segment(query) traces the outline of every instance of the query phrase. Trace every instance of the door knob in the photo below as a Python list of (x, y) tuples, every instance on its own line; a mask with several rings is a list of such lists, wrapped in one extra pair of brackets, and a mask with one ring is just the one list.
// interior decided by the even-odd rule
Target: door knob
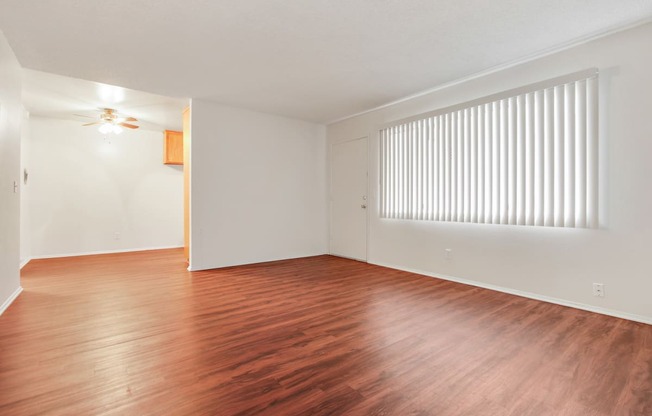
[(366, 209), (367, 206), (364, 204), (363, 205), (362, 203), (361, 208)]

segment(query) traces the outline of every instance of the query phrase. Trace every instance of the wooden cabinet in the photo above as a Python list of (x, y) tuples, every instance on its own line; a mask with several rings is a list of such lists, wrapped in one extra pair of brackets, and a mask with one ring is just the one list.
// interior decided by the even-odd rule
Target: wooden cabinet
[(170, 165), (183, 165), (184, 160), (183, 143), (183, 132), (165, 130), (164, 135), (164, 142), (163, 163)]

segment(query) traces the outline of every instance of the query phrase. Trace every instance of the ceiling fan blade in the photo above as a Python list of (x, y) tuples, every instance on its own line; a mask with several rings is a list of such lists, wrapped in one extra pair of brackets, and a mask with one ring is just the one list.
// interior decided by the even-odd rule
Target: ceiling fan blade
[(78, 117), (89, 118), (95, 119), (98, 117), (94, 116), (90, 116), (78, 114), (73, 114), (73, 115)]
[(118, 125), (131, 129), (135, 129), (139, 128), (139, 126), (122, 122), (124, 123), (118, 123)]
[(100, 121), (96, 121), (98, 122), (94, 122), (81, 125), (84, 126), (89, 126), (93, 125), (102, 124), (102, 122)]
[(127, 122), (137, 122), (138, 120), (138, 119), (131, 117), (126, 117), (123, 116), (116, 118), (114, 121), (118, 123)]
[(120, 119), (126, 121), (137, 121), (139, 120), (131, 116), (129, 116), (123, 113), (112, 113), (115, 115)]

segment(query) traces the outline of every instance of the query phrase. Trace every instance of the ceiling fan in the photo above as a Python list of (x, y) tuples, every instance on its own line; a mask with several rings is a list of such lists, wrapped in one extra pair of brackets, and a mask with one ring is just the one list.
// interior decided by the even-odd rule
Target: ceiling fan
[[(99, 125), (98, 131), (104, 134), (113, 133), (118, 134), (122, 132), (123, 128), (136, 129), (140, 126), (127, 122), (138, 122), (137, 118), (124, 116), (117, 113), (117, 110), (109, 108), (100, 108), (99, 120), (94, 122), (83, 124), (85, 126)], [(93, 118), (92, 117), (81, 115), (77, 116)]]

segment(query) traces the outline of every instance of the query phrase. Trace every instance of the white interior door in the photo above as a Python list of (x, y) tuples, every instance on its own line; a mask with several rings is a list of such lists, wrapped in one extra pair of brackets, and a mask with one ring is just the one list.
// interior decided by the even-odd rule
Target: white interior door
[(331, 148), (331, 210), (330, 249), (331, 254), (359, 260), (366, 261), (367, 255), (367, 137), (335, 144)]

